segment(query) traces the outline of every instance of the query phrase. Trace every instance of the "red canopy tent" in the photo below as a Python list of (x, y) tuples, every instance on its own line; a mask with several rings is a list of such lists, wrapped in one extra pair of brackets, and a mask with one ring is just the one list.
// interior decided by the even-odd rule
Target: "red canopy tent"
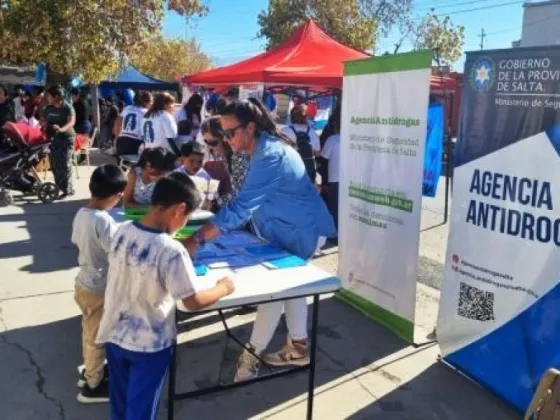
[(283, 43), (276, 47), (256, 56), (232, 65), (207, 71), (186, 77), (187, 82), (197, 85), (206, 86), (233, 85), (259, 83), (271, 85), (296, 86), (332, 88), (342, 89), (343, 62), (368, 57), (368, 54), (340, 44), (320, 29), (313, 21), (309, 19)]

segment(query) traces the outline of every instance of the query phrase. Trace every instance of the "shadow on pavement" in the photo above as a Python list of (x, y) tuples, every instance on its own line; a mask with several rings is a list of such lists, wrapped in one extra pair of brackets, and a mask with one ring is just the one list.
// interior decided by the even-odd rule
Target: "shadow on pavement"
[(8, 242), (0, 241), (0, 259), (11, 258), (31, 257), (32, 262), (19, 268), (18, 270), (33, 273), (45, 273), (72, 268), (76, 266), (77, 252), (71, 243), (72, 219), (77, 210), (84, 205), (85, 200), (77, 200), (73, 201), (61, 201), (48, 204), (37, 203), (15, 206), (15, 210), (22, 209), (23, 213), (13, 211), (8, 214), (0, 215), (0, 228), (7, 237), (21, 237), (22, 233), (8, 234), (6, 229), (25, 229), (28, 233), (28, 238)]
[[(316, 381), (316, 419), (380, 419), (425, 420), (518, 419), (516, 413), (501, 405), (490, 394), (441, 364), (435, 364), (408, 382), (388, 372), (380, 359), (406, 348), (407, 344), (382, 327), (336, 299), (323, 299), (320, 310)], [(18, 419), (94, 420), (108, 418), (108, 405), (81, 406), (76, 401), (77, 366), (81, 363), (80, 317), (74, 317), (52, 323), (13, 330), (0, 334), (0, 358), (6, 362), (0, 372), (0, 402), (3, 418)], [(295, 406), (307, 392), (307, 373), (295, 375), (191, 400), (176, 402), (175, 419), (222, 419), (275, 418), (278, 413), (284, 418), (305, 418), (305, 404), (297, 405), (297, 415), (292, 415)], [(179, 346), (177, 391), (182, 392), (216, 384), (225, 338), (223, 331), (208, 333), (207, 324), (215, 322), (215, 318), (210, 317), (188, 326), (187, 342)], [(243, 323), (230, 329), (245, 342), (249, 338), (252, 326), (252, 316), (232, 314), (228, 322)], [(224, 380), (231, 380), (240, 349), (231, 344), (226, 356)], [(274, 350), (283, 345), (287, 328), (282, 320), (269, 349)], [(159, 419), (167, 418), (167, 391), (162, 399)], [(350, 416), (340, 416), (336, 400), (343, 401), (346, 412), (350, 409)], [(419, 349), (403, 355), (401, 361), (423, 351)], [(196, 333), (200, 337), (188, 339)], [(332, 415), (321, 415), (332, 410)]]

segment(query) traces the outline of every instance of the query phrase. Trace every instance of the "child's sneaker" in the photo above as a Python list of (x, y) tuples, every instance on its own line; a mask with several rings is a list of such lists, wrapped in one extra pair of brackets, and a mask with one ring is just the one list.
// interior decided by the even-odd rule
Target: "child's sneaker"
[[(85, 375), (86, 370), (85, 369), (85, 365), (79, 365), (78, 370), (79, 378), (77, 383), (77, 387), (82, 388), (84, 387), (87, 382)], [(104, 366), (104, 376), (103, 380), (105, 381), (108, 380), (109, 376), (109, 372), (107, 363)]]
[(288, 342), (280, 351), (264, 356), (263, 361), (267, 364), (274, 366), (284, 366), (289, 365), (304, 366), (310, 363), (309, 352), (309, 346), (307, 340), (302, 342), (292, 340), (288, 338)]
[[(234, 378), (234, 382), (240, 382), (255, 378), (258, 374), (260, 366), (260, 362), (250, 351), (246, 349), (241, 355), (238, 361), (236, 374)], [(254, 351), (254, 347), (250, 349)]]
[(104, 403), (109, 401), (109, 384), (107, 380), (102, 380), (96, 388), (90, 388), (88, 384), (86, 383), (77, 397), (78, 402), (85, 404)]

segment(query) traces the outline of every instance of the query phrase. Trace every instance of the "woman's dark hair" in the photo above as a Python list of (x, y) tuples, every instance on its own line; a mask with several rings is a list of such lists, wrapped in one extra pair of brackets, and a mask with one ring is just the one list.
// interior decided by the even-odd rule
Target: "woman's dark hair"
[(47, 91), (48, 94), (57, 99), (62, 99), (62, 101), (65, 97), (65, 90), (62, 86), (58, 85), (57, 85), (50, 87)]
[(266, 132), (278, 138), (284, 143), (290, 146), (294, 147), (295, 143), (286, 136), (279, 132), (275, 123), (269, 115), (268, 112), (262, 103), (257, 98), (250, 98), (246, 101), (235, 101), (228, 105), (224, 111), (223, 116), (234, 116), (244, 128), (250, 123), (253, 122), (256, 127), (256, 134), (258, 137), (261, 133)]
[(127, 181), (125, 174), (119, 167), (113, 164), (106, 164), (96, 168), (91, 176), (89, 186), (90, 192), (93, 197), (100, 199), (105, 199), (119, 193), (122, 193), (126, 187)]
[(186, 213), (189, 213), (198, 208), (201, 202), (201, 198), (193, 182), (188, 175), (176, 172), (174, 172), (162, 178), (157, 182), (152, 195), (152, 205), (167, 208), (177, 204), (186, 204)]
[(149, 118), (160, 113), (164, 111), (167, 106), (174, 103), (175, 101), (174, 97), (170, 94), (166, 92), (160, 93), (155, 95), (153, 103), (148, 111), (145, 115), (146, 118)]
[(151, 169), (163, 172), (170, 172), (175, 169), (176, 155), (168, 150), (163, 148), (149, 148), (144, 150), (138, 160), (137, 167), (144, 169), (149, 162)]
[(201, 112), (203, 105), (203, 100), (200, 95), (196, 93), (192, 95), (184, 106), (186, 117), (188, 121), (192, 122), (193, 115), (197, 115), (199, 123), (202, 119), (201, 116)]
[(212, 136), (213, 140), (214, 139), (221, 141), (223, 141), (224, 136), (224, 132), (222, 128), (219, 116), (211, 116), (203, 121), (201, 125), (201, 134), (208, 133)]
[(150, 92), (143, 90), (139, 90), (135, 95), (133, 100), (133, 104), (138, 107), (147, 107), (150, 103), (152, 100), (152, 96)]
[(79, 88), (75, 87), (71, 89), (71, 94), (74, 95), (80, 96), (81, 92)]
[(294, 106), (290, 112), (290, 117), (292, 125), (293, 124), (307, 124), (307, 106), (303, 104), (299, 104)]
[(1, 85), (0, 86), (0, 90), (3, 91), (5, 97), (8, 97), (8, 91), (6, 87), (7, 86)]

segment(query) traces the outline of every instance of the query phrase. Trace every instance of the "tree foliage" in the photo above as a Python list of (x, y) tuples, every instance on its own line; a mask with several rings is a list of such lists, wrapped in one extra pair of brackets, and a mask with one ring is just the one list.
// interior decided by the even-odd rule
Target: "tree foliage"
[(419, 49), (433, 49), (436, 53), (436, 57), (439, 57), (441, 64), (445, 64), (449, 65), (456, 61), (461, 57), (465, 39), (465, 27), (454, 25), (448, 16), (442, 19), (437, 15), (433, 13), (429, 13), (420, 23), (415, 30), (415, 47)]
[(0, 0), (0, 60), (15, 64), (44, 62), (57, 73), (79, 73), (87, 81), (96, 82), (117, 70), (123, 57), (128, 55), (152, 33), (159, 31), (166, 7), (175, 11), (186, 18), (195, 14), (204, 14), (207, 8), (198, 0), (5, 0)]
[(182, 39), (166, 39), (159, 32), (141, 43), (133, 50), (129, 56), (129, 61), (141, 71), (160, 79), (165, 80), (175, 80), (177, 76), (185, 74), (193, 74), (207, 69), (211, 67), (211, 59), (201, 51), (198, 43), (194, 40), (186, 41)]
[(259, 13), (258, 20), (260, 27), (259, 37), (267, 39), (267, 48), (274, 47), (283, 41), (299, 26), (308, 18), (312, 18), (332, 37), (343, 44), (366, 51), (375, 49), (377, 37), (381, 35), (386, 35), (397, 25), (401, 24), (411, 14), (412, 0), (395, 0), (391, 1), (381, 0), (269, 0), (268, 9)]

